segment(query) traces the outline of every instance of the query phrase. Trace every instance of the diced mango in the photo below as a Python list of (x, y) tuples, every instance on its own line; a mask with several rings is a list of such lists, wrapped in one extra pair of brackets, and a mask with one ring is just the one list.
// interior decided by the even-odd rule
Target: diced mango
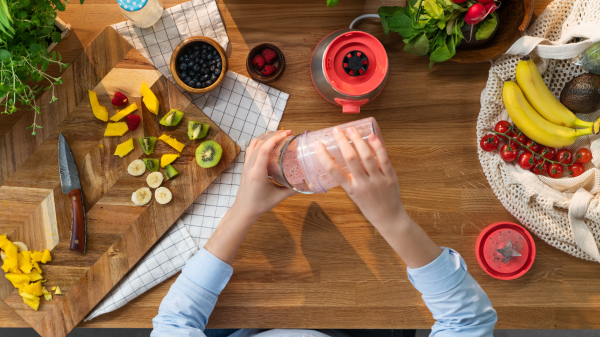
[(52, 299), (52, 294), (45, 288), (47, 287), (42, 287), (42, 292), (44, 297), (46, 301), (51, 301)]
[(155, 95), (147, 85), (144, 81), (141, 86), (141, 92), (143, 99), (142, 97), (143, 102), (151, 113), (158, 115), (159, 109), (159, 102), (156, 96)]
[(137, 110), (138, 108), (135, 102), (124, 109), (122, 110), (117, 110), (117, 113), (109, 119), (112, 121), (116, 122), (120, 120), (129, 114)]
[(185, 146), (184, 144), (176, 140), (176, 139), (164, 134), (160, 136), (159, 139), (163, 141), (175, 149), (179, 152), (182, 152)]
[(30, 278), (28, 275), (22, 274), (8, 273), (4, 275), (16, 288), (18, 284), (27, 284), (30, 282)]
[(170, 164), (178, 158), (181, 156), (178, 154), (164, 154), (161, 158), (160, 164), (162, 168)]
[(55, 285), (54, 287), (53, 285), (52, 290), (55, 291), (57, 287)]
[(31, 255), (31, 258), (33, 262), (40, 262), (42, 258), (42, 252), (37, 251), (33, 251)]
[(121, 136), (128, 132), (129, 130), (128, 126), (127, 126), (126, 122), (118, 122), (116, 123), (108, 123), (104, 135), (105, 137), (114, 136)]
[(31, 307), (33, 309), (37, 311), (39, 307), (40, 303), (40, 300), (37, 296), (35, 300), (24, 297), (23, 298), (24, 303)]
[(23, 251), (19, 253), (18, 254), (18, 258), (19, 268), (22, 272), (26, 274), (30, 273), (33, 267), (31, 259), (31, 252), (29, 251)]
[(89, 97), (91, 106), (92, 107), (92, 111), (95, 117), (105, 122), (109, 121), (108, 120), (108, 112), (106, 107), (100, 105), (98, 100), (97, 95), (94, 91), (88, 90)]
[(5, 233), (4, 235), (0, 235), (0, 249), (2, 249), (3, 245), (7, 243), (5, 242), (9, 242), (7, 238), (7, 236)]
[(37, 262), (33, 262), (32, 260), (32, 264), (36, 271), (37, 270), (41, 275), (42, 271), (41, 268), (40, 268), (38, 263)]
[(32, 269), (30, 273), (28, 274), (26, 274), (30, 277), (30, 281), (33, 282), (38, 281), (43, 279), (43, 277), (36, 269)]
[(34, 282), (36, 283), (31, 283), (25, 287), (23, 291), (30, 294), (37, 296), (41, 296), (43, 295), (42, 291), (42, 287), (41, 282)]
[(55, 293), (57, 295), (62, 295), (62, 292), (59, 286), (56, 286)]
[(52, 261), (51, 255), (49, 250), (47, 249), (46, 248), (43, 252), (41, 260), (41, 262), (45, 264), (46, 263)]
[(120, 144), (116, 147), (114, 155), (118, 156), (122, 158), (133, 150), (134, 148), (133, 138), (130, 138), (130, 139)]

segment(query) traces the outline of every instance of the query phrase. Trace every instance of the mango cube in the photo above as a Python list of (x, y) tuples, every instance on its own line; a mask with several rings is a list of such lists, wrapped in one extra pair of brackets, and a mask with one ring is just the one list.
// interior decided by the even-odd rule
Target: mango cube
[(31, 307), (33, 309), (37, 311), (39, 307), (40, 303), (40, 301), (39, 297), (35, 297), (35, 299), (28, 299), (30, 298), (23, 297), (23, 299), (24, 303)]
[(105, 137), (114, 136), (121, 136), (128, 132), (129, 130), (128, 126), (127, 126), (126, 122), (118, 122), (116, 123), (108, 123), (104, 135)]
[(178, 154), (164, 154), (161, 158), (160, 164), (162, 168), (170, 164), (178, 158), (181, 156)]
[(94, 91), (90, 90), (88, 90), (88, 91), (90, 102), (94, 116), (100, 120), (107, 122), (108, 120), (108, 112), (106, 107), (100, 105), (98, 100), (97, 95)]
[(134, 148), (133, 138), (130, 138), (130, 139), (118, 145), (115, 151), (114, 155), (118, 156), (122, 158), (133, 150)]
[(52, 261), (51, 254), (50, 256), (50, 251), (47, 249), (46, 248), (42, 254), (41, 262), (45, 264), (46, 263)]
[(31, 282), (33, 282), (38, 281), (43, 279), (43, 277), (36, 269), (32, 269), (30, 273), (27, 274), (27, 276), (29, 276)]
[(28, 275), (22, 274), (10, 273), (6, 273), (5, 276), (16, 288), (18, 284), (27, 284), (30, 282), (30, 278)]
[(142, 100), (150, 112), (156, 115), (158, 115), (159, 109), (159, 102), (156, 96), (155, 95), (147, 85), (144, 81), (141, 87)]
[(171, 137), (167, 135), (164, 134), (160, 136), (159, 139), (163, 141), (175, 149), (179, 152), (182, 152), (185, 146), (183, 143), (181, 143), (174, 138)]
[(120, 120), (131, 113), (137, 110), (138, 108), (135, 102), (124, 109), (122, 110), (117, 110), (117, 113), (109, 119), (112, 121), (116, 122)]

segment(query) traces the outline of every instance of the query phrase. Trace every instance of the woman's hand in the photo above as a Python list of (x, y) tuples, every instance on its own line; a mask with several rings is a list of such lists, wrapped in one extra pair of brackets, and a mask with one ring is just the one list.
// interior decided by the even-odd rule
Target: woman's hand
[(245, 162), (241, 178), (240, 186), (233, 206), (238, 212), (255, 220), (263, 214), (271, 209), (285, 199), (297, 193), (293, 189), (277, 186), (272, 183), (268, 180), (267, 166), (270, 154), (278, 143), (291, 134), (291, 131), (286, 131), (268, 132), (252, 140), (246, 151)]
[(346, 191), (349, 196), (357, 205), (368, 220), (377, 228), (398, 221), (404, 210), (401, 200), (400, 191), (396, 174), (391, 164), (386, 150), (380, 139), (373, 134), (368, 137), (368, 145), (360, 136), (354, 128), (347, 129), (347, 135), (354, 145), (350, 144), (348, 139), (341, 129), (336, 127), (333, 133), (341, 152), (348, 166), (350, 173), (346, 173), (331, 157), (322, 143), (317, 145), (317, 155), (321, 164), (337, 183)]

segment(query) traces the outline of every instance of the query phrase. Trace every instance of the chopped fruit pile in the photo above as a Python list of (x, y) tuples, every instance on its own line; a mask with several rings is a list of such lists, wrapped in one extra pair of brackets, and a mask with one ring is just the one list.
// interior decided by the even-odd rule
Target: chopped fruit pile
[(278, 59), (278, 54), (274, 50), (270, 48), (264, 48), (261, 53), (254, 56), (252, 60), (252, 64), (256, 70), (260, 71), (263, 76), (269, 76), (276, 72), (277, 66), (272, 63)]
[(223, 64), (221, 57), (216, 48), (209, 44), (204, 42), (193, 42), (182, 50), (176, 61), (177, 76), (188, 86), (192, 88), (200, 89), (208, 87), (215, 83), (221, 77)]
[(122, 158), (132, 151), (134, 148), (133, 138), (130, 138), (130, 139), (118, 145), (115, 150), (114, 155), (118, 156)]
[(175, 149), (179, 152), (182, 152), (185, 146), (185, 145), (176, 140), (176, 139), (164, 134), (157, 138), (163, 141)]
[(106, 122), (108, 121), (108, 112), (106, 107), (100, 105), (98, 100), (97, 95), (94, 91), (88, 90), (88, 91), (90, 102), (94, 116), (100, 120)]
[[(505, 161), (509, 162), (514, 161), (518, 158), (518, 163), (521, 168), (525, 170), (529, 170), (538, 175), (547, 175), (553, 178), (561, 178), (564, 172), (568, 172), (570, 177), (577, 177), (586, 171), (583, 165), (589, 163), (592, 159), (592, 154), (590, 150), (586, 148), (581, 148), (576, 151), (575, 156), (569, 149), (558, 149), (542, 145), (537, 143), (526, 136), (512, 124), (507, 121), (499, 121), (495, 126), (494, 131), (480, 139), (480, 146), (484, 151), (491, 152), (500, 148), (500, 157)], [(501, 140), (506, 143), (500, 147)], [(524, 151), (519, 154), (520, 150)]]
[(2, 268), (6, 274), (5, 277), (17, 288), (25, 303), (33, 309), (38, 310), (40, 303), (40, 296), (43, 296), (48, 301), (52, 300), (52, 296), (48, 290), (41, 284), (45, 282), (42, 276), (42, 271), (38, 263), (46, 263), (52, 261), (50, 251), (46, 249), (42, 252), (36, 251), (29, 251), (27, 246), (23, 243), (19, 242), (12, 242), (7, 239), (7, 235), (0, 235), (0, 252), (3, 262)]
[(128, 104), (128, 100), (127, 96), (122, 93), (118, 91), (116, 91), (111, 101), (113, 105), (117, 107), (122, 107), (127, 105)]

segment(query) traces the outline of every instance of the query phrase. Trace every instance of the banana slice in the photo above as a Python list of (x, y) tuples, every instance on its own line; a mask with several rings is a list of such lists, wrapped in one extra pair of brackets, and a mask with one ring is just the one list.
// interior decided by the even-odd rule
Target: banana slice
[(161, 204), (165, 204), (169, 203), (172, 199), (172, 194), (170, 190), (164, 187), (161, 187), (155, 190), (155, 198), (157, 202)]
[(139, 176), (145, 173), (146, 167), (143, 161), (139, 159), (137, 159), (132, 162), (129, 165), (127, 170), (130, 175), (135, 176)]
[(136, 205), (141, 206), (147, 204), (151, 199), (152, 194), (149, 188), (145, 187), (139, 189), (132, 194), (132, 202)]
[(158, 172), (154, 172), (148, 175), (146, 180), (149, 187), (154, 188), (155, 188), (159, 187), (162, 183), (164, 178), (162, 173)]
[(17, 247), (18, 251), (19, 252), (24, 251), (28, 251), (28, 246), (22, 242), (13, 242), (13, 244)]

